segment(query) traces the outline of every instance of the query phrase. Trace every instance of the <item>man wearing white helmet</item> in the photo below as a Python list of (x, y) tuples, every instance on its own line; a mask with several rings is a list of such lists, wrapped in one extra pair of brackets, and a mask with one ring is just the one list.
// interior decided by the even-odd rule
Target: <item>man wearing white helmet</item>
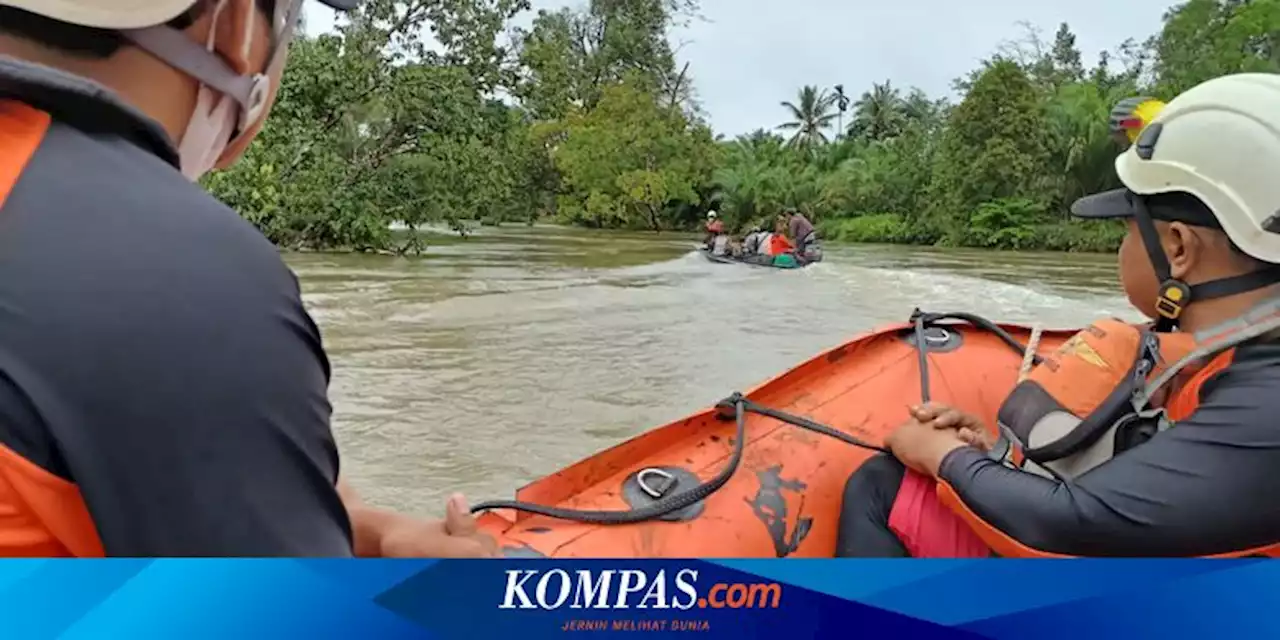
[[(490, 555), (493, 543), (478, 535), (460, 497), (452, 501), (446, 521), (421, 521), (366, 506), (338, 478), (338, 455), (329, 424), (328, 363), (318, 330), (302, 304), (296, 280), (273, 247), (255, 229), (192, 183), (209, 169), (234, 163), (261, 128), (280, 82), (288, 42), (296, 28), (303, 0), (0, 0), (0, 512), (0, 556), (199, 556)], [(359, 0), (322, 0), (336, 10), (352, 10)]]
[[(937, 496), (989, 551), (1002, 556), (1137, 556), (1280, 555), (1280, 516), (1273, 499), (1280, 491), (1280, 339), (1280, 84), (1280, 75), (1240, 74), (1207, 81), (1170, 101), (1115, 163), (1124, 189), (1082, 198), (1071, 210), (1078, 217), (1123, 219), (1129, 228), (1119, 253), (1120, 280), (1131, 303), (1155, 321), (1154, 327), (1133, 327), (1117, 321), (1091, 327), (1059, 349), (1006, 399), (998, 414), (1002, 438), (992, 439), (982, 420), (939, 404), (914, 408), (910, 419), (886, 440), (895, 458), (874, 458), (855, 474), (846, 488), (838, 555), (919, 555), (920, 528), (893, 525), (892, 506), (904, 481), (904, 467), (935, 481)], [(955, 534), (955, 553), (982, 555)], [(1092, 387), (1103, 387), (1086, 408), (1079, 406)], [(930, 520), (934, 528), (947, 525), (946, 511)], [(1074, 380), (1054, 380), (1070, 368)]]
[(705, 233), (703, 244), (716, 255), (721, 255), (724, 253), (728, 238), (725, 234), (724, 228), (724, 224), (718, 217), (718, 213), (713, 209), (706, 214)]

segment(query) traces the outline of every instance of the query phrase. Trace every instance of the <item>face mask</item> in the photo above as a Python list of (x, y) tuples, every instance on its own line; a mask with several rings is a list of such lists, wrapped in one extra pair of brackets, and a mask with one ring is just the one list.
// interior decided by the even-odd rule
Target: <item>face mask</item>
[[(226, 149), (240, 119), (240, 107), (234, 99), (201, 82), (195, 107), (178, 147), (182, 174), (194, 182), (213, 168)], [(212, 27), (205, 48), (214, 53), (218, 19), (228, 0), (220, 0), (213, 12)], [(254, 24), (252, 17), (246, 24), (244, 55), (248, 54)], [(256, 16), (256, 12), (250, 12), (250, 16)]]
[[(185, 131), (178, 143), (182, 174), (193, 180), (197, 180), (224, 159), (231, 159), (242, 153), (265, 115), (271, 90), (270, 76), (278, 75), (284, 62), (285, 52), (301, 14), (302, 0), (277, 0), (277, 13), (272, 19), (271, 29), (273, 42), (269, 51), (267, 69), (262, 73), (243, 76), (232, 70), (215, 50), (216, 27), (209, 35), (203, 47), (187, 38), (183, 32), (164, 25), (120, 32), (139, 47), (201, 82), (195, 106)], [(257, 14), (256, 10), (246, 22), (242, 55), (248, 57)], [(212, 17), (215, 25), (228, 0), (219, 0)]]
[(198, 94), (196, 106), (178, 148), (182, 173), (195, 182), (215, 166), (229, 143), (237, 117), (238, 107), (233, 100), (202, 85)]

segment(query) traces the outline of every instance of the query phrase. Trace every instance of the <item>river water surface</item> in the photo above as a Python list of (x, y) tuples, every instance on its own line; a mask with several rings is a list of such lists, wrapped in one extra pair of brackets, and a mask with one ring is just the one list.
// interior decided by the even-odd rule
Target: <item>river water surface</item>
[(371, 502), (425, 515), (440, 514), (446, 494), (460, 489), (473, 501), (510, 497), (519, 486), (647, 429), (676, 419), (771, 377), (869, 328), (906, 319), (916, 306), (932, 311), (971, 311), (994, 319), (1074, 328), (1104, 314), (1137, 317), (1118, 293), (1113, 256), (984, 252), (864, 245), (826, 246), (826, 261), (796, 272), (711, 263), (692, 251), (693, 238), (676, 235), (603, 233), (553, 228), (503, 227), (429, 248), (422, 258), (304, 254), (285, 257), (301, 278), (305, 301), (321, 327), (333, 366), (331, 397), (345, 474)]

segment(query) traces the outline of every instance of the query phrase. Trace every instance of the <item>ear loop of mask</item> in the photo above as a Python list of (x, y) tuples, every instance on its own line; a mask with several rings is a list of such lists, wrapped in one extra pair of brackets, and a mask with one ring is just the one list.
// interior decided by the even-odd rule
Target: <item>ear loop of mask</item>
[[(249, 97), (247, 109), (241, 111), (238, 124), (223, 150), (236, 148), (240, 143), (242, 137), (248, 134), (258, 122), (265, 117), (272, 86), (270, 80), (272, 76), (282, 77), (277, 72), (283, 64), (288, 45), (294, 34), (294, 27), (297, 23), (302, 9), (303, 0), (277, 0), (275, 7), (275, 15), (271, 16), (269, 25), (270, 33), (270, 41), (266, 61), (262, 72), (253, 76), (253, 89)], [(245, 34), (245, 56), (247, 57), (252, 39), (252, 24)]]
[[(196, 100), (186, 129), (179, 141), (180, 164), (184, 175), (193, 180), (197, 179), (212, 167), (225, 148), (232, 135), (241, 112), (240, 106), (233, 97), (201, 83), (198, 89)], [(205, 40), (205, 50), (211, 52), (216, 51), (218, 25), (229, 0), (219, 0), (209, 16), (212, 25)]]
[[(249, 76), (237, 74), (220, 56), (188, 38), (183, 32), (164, 25), (134, 30), (121, 30), (122, 34), (140, 48), (212, 89), (229, 96), (239, 104), (240, 112), (235, 133), (231, 142), (259, 120), (265, 111), (266, 102), (270, 89), (270, 75), (279, 68), (301, 12), (303, 0), (279, 0), (270, 28), (273, 32), (271, 49), (263, 72)], [(251, 20), (245, 38), (246, 55), (250, 45), (253, 25)]]
[[(271, 42), (263, 72), (255, 76), (254, 93), (251, 95), (249, 109), (242, 114), (240, 125), (227, 146), (234, 146), (240, 136), (265, 116), (267, 102), (271, 89), (270, 77), (277, 74), (283, 64), (287, 50), (295, 32), (295, 28), (300, 18), (303, 0), (278, 0), (275, 9), (276, 16), (272, 16), (271, 29)], [(246, 57), (251, 40), (252, 30), (246, 33)]]

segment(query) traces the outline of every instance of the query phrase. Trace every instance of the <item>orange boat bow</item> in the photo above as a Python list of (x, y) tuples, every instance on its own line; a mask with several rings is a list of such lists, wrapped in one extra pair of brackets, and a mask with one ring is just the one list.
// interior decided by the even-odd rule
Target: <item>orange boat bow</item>
[[(740, 467), (723, 487), (701, 502), (678, 512), (676, 519), (612, 525), (588, 524), (507, 510), (488, 512), (481, 517), (482, 528), (496, 537), (507, 556), (612, 558), (632, 557), (831, 557), (834, 547), (843, 486), (850, 474), (874, 452), (766, 416), (747, 414), (746, 444)], [(888, 432), (906, 419), (906, 406), (920, 402), (920, 372), (911, 325), (899, 324), (873, 331), (828, 351), (746, 393), (754, 403), (814, 420), (879, 446)], [(714, 477), (728, 462), (734, 448), (735, 422), (720, 419), (712, 408), (645, 433), (534, 482), (520, 490), (515, 498), (523, 502), (574, 509), (623, 510), (637, 506), (647, 497), (636, 492), (636, 473), (653, 467), (671, 473), (678, 479), (674, 494)], [(961, 408), (994, 424), (998, 407), (1015, 383), (1023, 357), (992, 332), (962, 323), (930, 329), (929, 374), (932, 399)], [(1075, 332), (1056, 330), (1043, 332), (1037, 351), (1047, 354)], [(1031, 332), (1023, 326), (1000, 325), (1024, 345)]]

